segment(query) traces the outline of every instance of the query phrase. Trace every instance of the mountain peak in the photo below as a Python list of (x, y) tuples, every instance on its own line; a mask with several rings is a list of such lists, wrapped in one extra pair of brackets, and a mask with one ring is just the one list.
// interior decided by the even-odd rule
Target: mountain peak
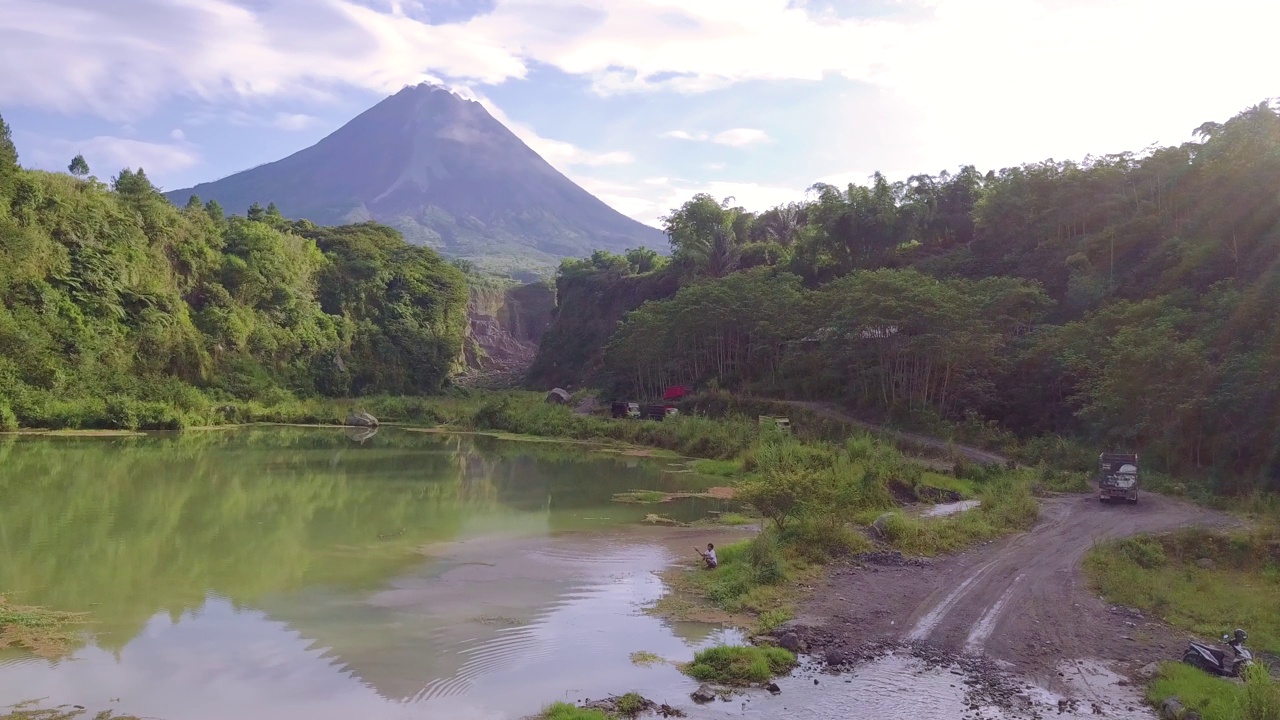
[(404, 87), (311, 147), (283, 159), (212, 182), (167, 194), (171, 201), (184, 204), (191, 194), (214, 200), (233, 211), (273, 201), (287, 217), (308, 219), (323, 225), (377, 220), (398, 228), (411, 243), (430, 245), (447, 255), (464, 258), (495, 269), (553, 267), (565, 256), (584, 256), (596, 249), (620, 250), (638, 245), (661, 246), (666, 242), (662, 232), (620, 214), (561, 174), (488, 113), (480, 103), (434, 82)]

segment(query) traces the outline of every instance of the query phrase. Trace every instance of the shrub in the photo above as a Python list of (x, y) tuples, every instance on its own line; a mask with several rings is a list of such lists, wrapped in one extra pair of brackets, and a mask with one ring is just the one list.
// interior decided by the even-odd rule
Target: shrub
[(8, 404), (4, 403), (0, 403), (0, 432), (13, 432), (19, 429), (18, 419)]

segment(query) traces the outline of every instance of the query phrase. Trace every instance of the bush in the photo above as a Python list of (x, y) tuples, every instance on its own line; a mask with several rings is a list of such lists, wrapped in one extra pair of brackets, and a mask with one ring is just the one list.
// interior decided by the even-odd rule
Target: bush
[(0, 432), (13, 432), (19, 429), (18, 419), (8, 404), (4, 403), (0, 403)]
[(732, 685), (746, 685), (766, 682), (775, 676), (790, 672), (797, 663), (796, 656), (785, 649), (773, 647), (717, 646), (697, 652), (692, 662), (685, 668), (685, 672), (697, 680)]

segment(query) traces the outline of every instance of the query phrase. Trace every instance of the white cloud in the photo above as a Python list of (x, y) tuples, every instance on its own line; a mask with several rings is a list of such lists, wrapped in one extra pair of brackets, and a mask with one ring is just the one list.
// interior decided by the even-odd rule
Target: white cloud
[(753, 144), (770, 141), (770, 137), (765, 131), (751, 128), (733, 128), (713, 134), (705, 131), (690, 131), (679, 129), (664, 132), (659, 137), (663, 138), (690, 141), (708, 141), (718, 144), (734, 147), (743, 147)]
[(183, 130), (176, 128), (170, 132), (170, 138), (176, 141), (180, 142), (185, 140), (186, 136)]
[(590, 166), (594, 167), (632, 164), (635, 160), (634, 154), (626, 151), (595, 152), (587, 150), (565, 141), (546, 138), (540, 135), (528, 125), (514, 120), (489, 99), (466, 87), (454, 85), (449, 88), (459, 96), (480, 103), (491, 115), (505, 126), (522, 141), (549, 163), (563, 170), (567, 166)]
[(693, 133), (683, 130), (673, 130), (662, 133), (660, 137), (664, 138), (695, 141), (702, 141), (708, 139), (709, 135), (704, 132)]
[(280, 112), (275, 114), (270, 122), (272, 126), (282, 130), (297, 131), (304, 130), (314, 126), (319, 123), (319, 119), (313, 116), (305, 114)]
[(70, 141), (58, 139), (35, 138), (32, 156), (37, 167), (57, 171), (65, 170), (68, 161), (78, 153), (83, 154), (94, 173), (101, 177), (110, 177), (123, 168), (144, 169), (154, 182), (166, 174), (195, 166), (201, 159), (196, 147), (186, 142), (166, 143), (150, 142), (112, 136), (97, 136), (86, 139)]
[(239, 127), (262, 127), (290, 131), (301, 131), (321, 124), (321, 120), (315, 116), (298, 113), (278, 112), (268, 115), (255, 114), (241, 110), (225, 110), (208, 108), (188, 114), (184, 121), (187, 125), (198, 126), (219, 123), (225, 123)]
[(771, 139), (764, 131), (758, 129), (744, 128), (736, 128), (717, 133), (713, 139), (714, 143), (735, 147), (742, 147), (758, 143), (767, 142)]

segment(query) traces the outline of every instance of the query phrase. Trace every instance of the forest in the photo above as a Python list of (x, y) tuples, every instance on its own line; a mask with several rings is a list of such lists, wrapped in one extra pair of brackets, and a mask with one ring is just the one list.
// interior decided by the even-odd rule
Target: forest
[(218, 412), (232, 412), (238, 402), (279, 403), (293, 398), (432, 393), (442, 389), (460, 356), (466, 324), (466, 283), (462, 273), (429, 249), (410, 246), (392, 229), (374, 224), (326, 228), (283, 218), (275, 207), (254, 205), (241, 217), (193, 197), (181, 210), (166, 201), (141, 170), (124, 169), (105, 184), (93, 177), (83, 157), (75, 157), (64, 174), (21, 169), (8, 127), (0, 118), (0, 427), (161, 429), (216, 422)]
[[(814, 186), (804, 201), (757, 213), (698, 194), (664, 219), (672, 250), (670, 259), (644, 249), (564, 262), (556, 279), (562, 306), (534, 368), (533, 381), (573, 376), (617, 393), (653, 397), (671, 383), (771, 396), (842, 401), (869, 414), (919, 422), (992, 423), (1025, 439), (1066, 436), (1096, 447), (1133, 448), (1153, 467), (1196, 475), (1224, 493), (1280, 484), (1280, 112), (1268, 101), (1249, 108), (1223, 123), (1205, 122), (1183, 145), (1067, 161), (1045, 161), (983, 173), (973, 167), (892, 182), (877, 173), (868, 185)], [(641, 288), (624, 307), (598, 302), (611, 287)], [(601, 338), (595, 348), (567, 347), (566, 338)]]

